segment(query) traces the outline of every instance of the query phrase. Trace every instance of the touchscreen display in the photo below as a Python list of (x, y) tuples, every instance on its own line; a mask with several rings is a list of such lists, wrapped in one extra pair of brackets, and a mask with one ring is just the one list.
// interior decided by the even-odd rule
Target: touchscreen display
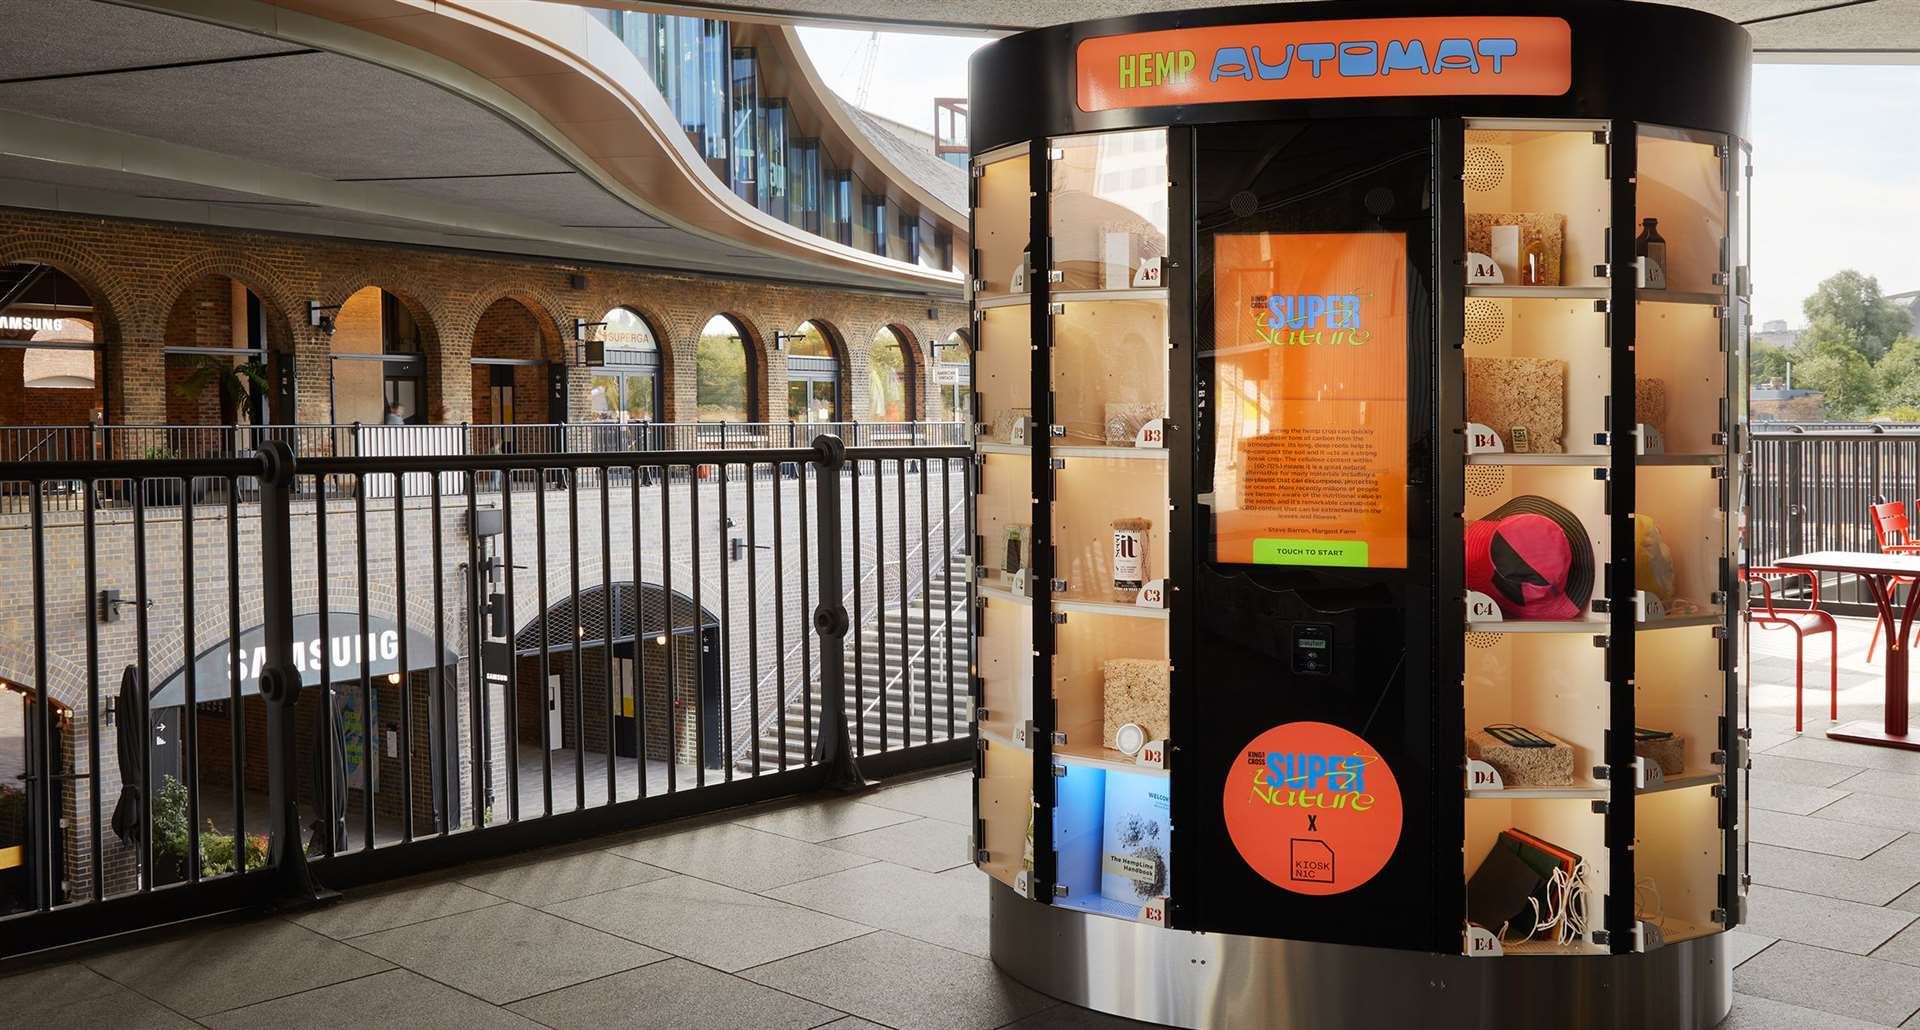
[(1213, 236), (1214, 354), (1214, 558), (1218, 563), (1367, 568), (1407, 567), (1408, 375), (1407, 238), (1399, 232), (1290, 233), (1218, 233)]

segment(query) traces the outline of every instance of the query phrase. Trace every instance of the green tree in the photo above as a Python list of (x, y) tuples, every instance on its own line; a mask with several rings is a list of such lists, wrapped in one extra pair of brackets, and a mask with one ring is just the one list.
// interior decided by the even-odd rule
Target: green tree
[(1854, 346), (1870, 361), (1878, 361), (1897, 338), (1912, 331), (1912, 319), (1907, 311), (1883, 297), (1877, 278), (1849, 269), (1826, 278), (1802, 304), (1810, 329), (1826, 328), (1845, 331)]
[(748, 370), (745, 346), (741, 339), (733, 335), (706, 334), (699, 339), (696, 352), (696, 400), (699, 420), (742, 422), (748, 420)]
[(1881, 404), (1888, 407), (1920, 407), (1920, 338), (1905, 334), (1893, 342), (1887, 353), (1875, 366), (1875, 376), (1878, 382)]
[(1793, 358), (1785, 348), (1763, 342), (1755, 342), (1750, 350), (1751, 380), (1754, 384), (1773, 382), (1778, 383), (1784, 382), (1788, 364)]
[(1816, 335), (1810, 332), (1799, 347), (1804, 359), (1795, 364), (1795, 386), (1824, 392), (1824, 407), (1830, 418), (1841, 420), (1860, 420), (1878, 409), (1878, 385), (1873, 367), (1859, 349), (1850, 333), (1836, 332)]

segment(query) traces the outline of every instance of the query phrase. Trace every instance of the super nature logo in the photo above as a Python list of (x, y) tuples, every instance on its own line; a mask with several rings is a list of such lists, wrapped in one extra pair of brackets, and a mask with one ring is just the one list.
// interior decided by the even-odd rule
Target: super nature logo
[(1274, 346), (1363, 346), (1373, 341), (1373, 333), (1362, 324), (1363, 293), (1344, 294), (1274, 295), (1252, 297), (1255, 332), (1262, 341)]

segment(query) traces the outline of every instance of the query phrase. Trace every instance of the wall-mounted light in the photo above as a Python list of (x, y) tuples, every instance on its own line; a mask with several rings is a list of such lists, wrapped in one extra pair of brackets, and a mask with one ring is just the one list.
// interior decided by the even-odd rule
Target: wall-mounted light
[(571, 289), (578, 290), (583, 290), (587, 288), (587, 279), (584, 274), (576, 273), (571, 273), (568, 277), (568, 283)]
[(114, 725), (117, 709), (117, 698), (109, 694), (105, 699), (104, 716), (106, 725), (110, 727)]
[(576, 352), (579, 364), (589, 367), (600, 367), (604, 365), (604, 340), (601, 336), (601, 331), (607, 326), (607, 322), (592, 322), (576, 318), (575, 323)]
[[(96, 594), (95, 617), (100, 623), (109, 624), (119, 621), (119, 609), (124, 606), (132, 605), (137, 602), (122, 598), (120, 590), (115, 589), (102, 589)], [(154, 603), (150, 600), (145, 604), (150, 609)]]
[(387, 680), (390, 685), (399, 685), (401, 677), (398, 671), (388, 674)]
[(655, 641), (656, 645), (664, 646), (667, 644), (668, 640), (667, 636), (663, 634), (657, 637)]
[(310, 299), (307, 303), (307, 309), (309, 325), (324, 335), (331, 336), (335, 330), (336, 319), (332, 313), (342, 308), (340, 304), (324, 305)]
[(777, 352), (785, 352), (787, 342), (805, 339), (806, 333), (790, 333), (776, 330), (773, 335), (773, 349)]

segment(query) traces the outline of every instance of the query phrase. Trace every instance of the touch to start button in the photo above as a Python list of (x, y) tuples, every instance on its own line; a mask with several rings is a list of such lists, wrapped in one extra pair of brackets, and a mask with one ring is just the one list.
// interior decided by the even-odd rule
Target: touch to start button
[(1369, 568), (1369, 547), (1365, 541), (1332, 541), (1274, 538), (1258, 538), (1253, 541), (1252, 561), (1256, 565), (1288, 565)]

